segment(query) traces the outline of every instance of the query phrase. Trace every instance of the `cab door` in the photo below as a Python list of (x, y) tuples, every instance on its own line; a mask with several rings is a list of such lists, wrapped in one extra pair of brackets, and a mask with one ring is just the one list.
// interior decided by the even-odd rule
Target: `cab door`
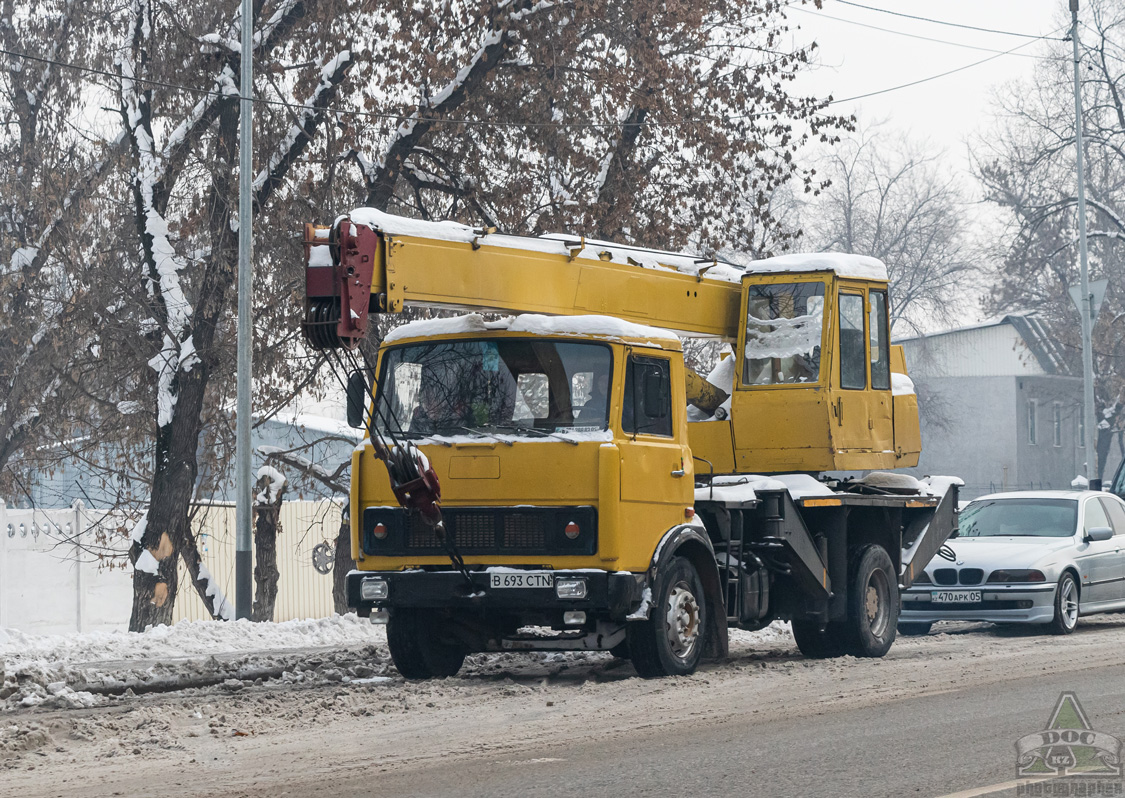
[(873, 468), (872, 454), (885, 454), (887, 459), (883, 467), (894, 467), (893, 399), (890, 388), (890, 351), (887, 294), (885, 289), (869, 289), (841, 284), (838, 297), (838, 325), (837, 334), (839, 361), (832, 410), (834, 450), (843, 455), (841, 466), (848, 469), (847, 455), (864, 453), (864, 468)]
[[(691, 456), (686, 444), (686, 409), (682, 400), (673, 403), (671, 389), (673, 369), (683, 365), (667, 357), (629, 354), (625, 369), (620, 427), (624, 440), (619, 444), (621, 463), (621, 528), (630, 532), (622, 536), (622, 549), (633, 543), (644, 549), (633, 553), (633, 559), (640, 555), (646, 564), (656, 542), (669, 528), (686, 520), (685, 510), (693, 505), (694, 473)], [(630, 552), (622, 551), (623, 559), (630, 560)]]
[(867, 317), (865, 292), (861, 289), (846, 289), (841, 287), (838, 297), (838, 345), (839, 361), (837, 373), (837, 389), (832, 407), (832, 437), (835, 451), (866, 450), (870, 448), (869, 422), (871, 417), (868, 397)]

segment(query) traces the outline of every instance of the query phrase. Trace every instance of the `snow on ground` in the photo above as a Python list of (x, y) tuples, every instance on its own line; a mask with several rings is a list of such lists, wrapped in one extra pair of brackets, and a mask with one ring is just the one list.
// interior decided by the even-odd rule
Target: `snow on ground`
[[(211, 690), (228, 693), (254, 685), (375, 684), (400, 680), (386, 649), (385, 628), (351, 615), (264, 625), (247, 621), (184, 621), (172, 626), (153, 627), (142, 633), (104, 632), (63, 635), (33, 635), (10, 629), (0, 629), (0, 711), (34, 707), (67, 709), (124, 701), (139, 693)], [(460, 675), (465, 679), (508, 677), (540, 678), (574, 669), (594, 673), (616, 662), (607, 652), (535, 652), (470, 655)], [(788, 624), (776, 624), (758, 632), (730, 631), (732, 648), (792, 646)]]

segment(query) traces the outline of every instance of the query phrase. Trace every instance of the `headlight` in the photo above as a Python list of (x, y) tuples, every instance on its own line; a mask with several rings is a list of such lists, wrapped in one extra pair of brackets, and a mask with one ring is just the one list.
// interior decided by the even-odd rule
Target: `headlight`
[(389, 593), (389, 585), (386, 580), (380, 577), (367, 577), (362, 580), (360, 592), (361, 599), (367, 601), (387, 599)]
[(585, 578), (557, 578), (555, 582), (556, 596), (561, 599), (584, 599), (587, 594), (587, 584)]
[(1046, 578), (1043, 572), (1035, 569), (1009, 569), (1005, 570), (996, 570), (991, 573), (987, 581), (991, 583), (1039, 582), (1045, 582)]

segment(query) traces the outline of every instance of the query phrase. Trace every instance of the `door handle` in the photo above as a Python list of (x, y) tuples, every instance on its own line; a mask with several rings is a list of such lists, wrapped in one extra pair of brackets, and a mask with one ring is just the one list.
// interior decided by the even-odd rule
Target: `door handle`
[(671, 472), (671, 477), (683, 477), (686, 473), (684, 469), (678, 469)]

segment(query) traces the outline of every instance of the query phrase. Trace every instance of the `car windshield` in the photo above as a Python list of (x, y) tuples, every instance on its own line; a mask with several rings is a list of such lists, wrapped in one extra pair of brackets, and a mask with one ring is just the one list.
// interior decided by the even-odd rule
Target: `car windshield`
[(561, 342), (546, 340), (501, 339), (438, 341), (395, 347), (385, 353), (379, 383), (374, 423), (379, 432), (415, 436), (498, 432), (543, 437), (545, 433), (576, 430), (603, 430), (607, 427), (608, 394), (612, 358), (610, 347), (600, 344)]
[(1076, 530), (1078, 504), (1076, 500), (1063, 499), (1027, 498), (1023, 499), (997, 499), (977, 501), (970, 504), (960, 515), (958, 536), (965, 537), (1008, 536), (1041, 537), (1068, 537), (1074, 535)]

